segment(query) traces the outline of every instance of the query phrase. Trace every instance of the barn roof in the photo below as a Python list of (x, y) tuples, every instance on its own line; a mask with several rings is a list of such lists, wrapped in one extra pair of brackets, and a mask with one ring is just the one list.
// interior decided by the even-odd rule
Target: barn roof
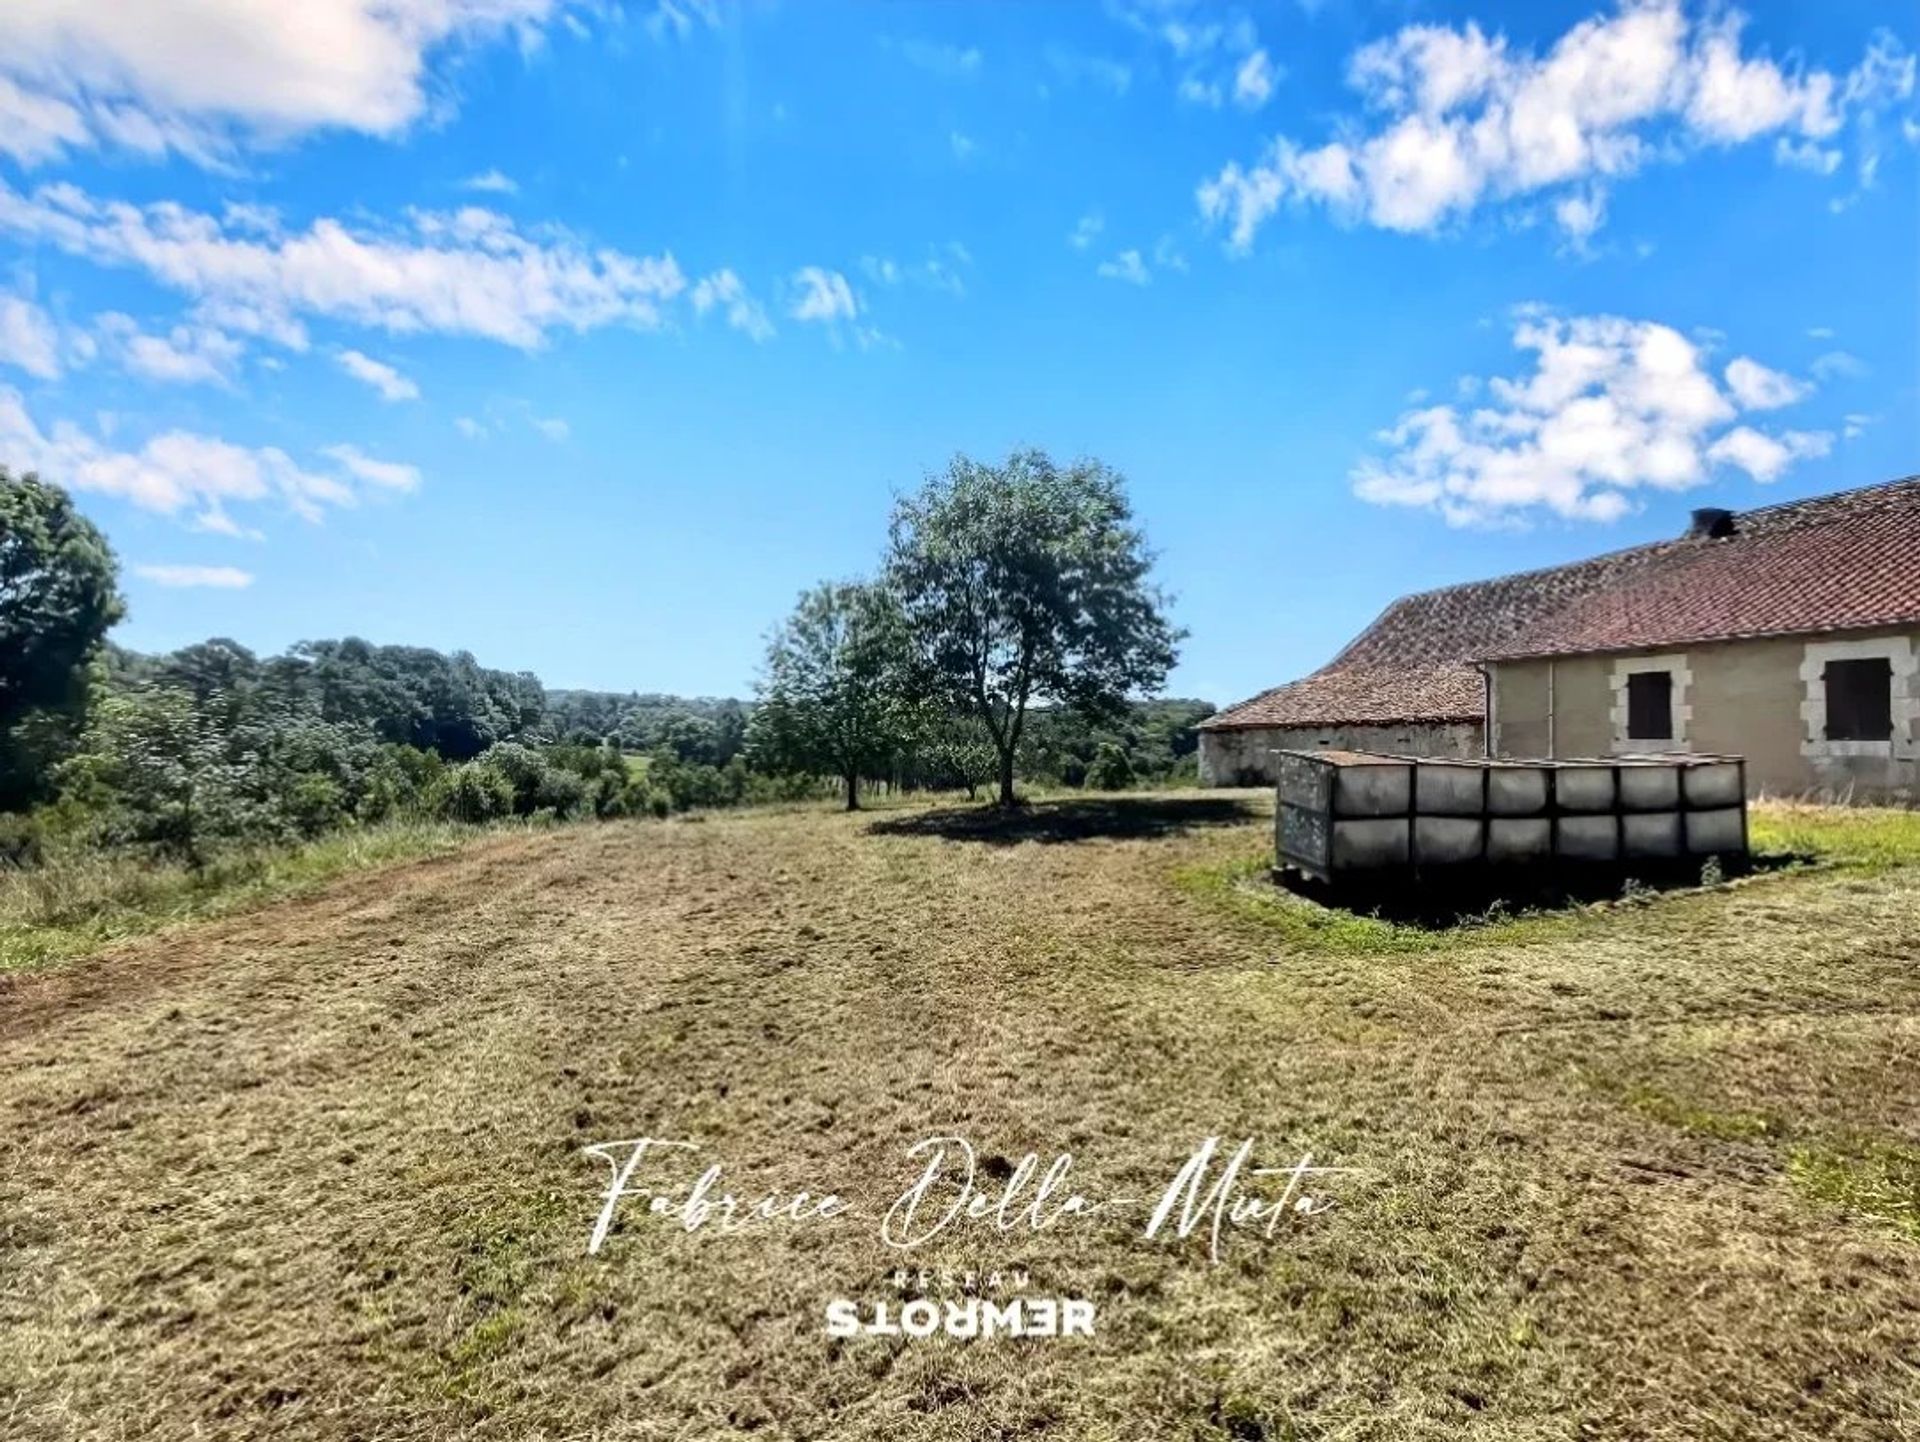
[(1484, 692), (1476, 661), (1633, 650), (1766, 636), (1867, 629), (1920, 621), (1920, 476), (1882, 485), (1728, 515), (1724, 534), (1696, 535), (1618, 551), (1575, 563), (1401, 597), (1321, 670), (1228, 708), (1203, 724), (1209, 729), (1478, 720), (1483, 716)]

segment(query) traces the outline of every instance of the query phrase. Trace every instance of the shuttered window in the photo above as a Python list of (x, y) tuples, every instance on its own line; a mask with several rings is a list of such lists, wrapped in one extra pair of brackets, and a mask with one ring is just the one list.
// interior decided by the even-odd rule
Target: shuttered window
[(1824, 670), (1826, 710), (1826, 740), (1888, 741), (1892, 736), (1892, 666), (1886, 657), (1829, 661)]
[(1672, 693), (1672, 676), (1669, 671), (1632, 672), (1627, 676), (1628, 738), (1635, 740), (1673, 740)]

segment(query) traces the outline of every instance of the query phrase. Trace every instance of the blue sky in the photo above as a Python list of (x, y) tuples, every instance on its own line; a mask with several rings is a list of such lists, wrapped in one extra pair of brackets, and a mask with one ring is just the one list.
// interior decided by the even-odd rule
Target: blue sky
[(264, 651), (331, 634), (459, 648), (563, 686), (744, 694), (768, 630), (808, 583), (872, 570), (892, 497), (957, 452), (993, 457), (1021, 444), (1098, 457), (1125, 473), (1190, 637), (1169, 690), (1226, 702), (1316, 667), (1397, 594), (1670, 535), (1696, 504), (1747, 507), (1920, 470), (1920, 191), (1912, 9), (1860, 0), (1808, 5), (1394, 3), (724, 4), (528, 0), (311, 0), (297, 15), (262, 0), (155, 0), (132, 22), (116, 0), (18, 0), (0, 10), (0, 461), (71, 485), (127, 567), (125, 644), (156, 650), (223, 633)]

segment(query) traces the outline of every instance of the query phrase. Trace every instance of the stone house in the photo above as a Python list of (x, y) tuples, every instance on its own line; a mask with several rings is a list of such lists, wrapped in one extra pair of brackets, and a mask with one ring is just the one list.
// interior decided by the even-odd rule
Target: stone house
[(1686, 536), (1559, 567), (1429, 592), (1398, 601), (1324, 669), (1210, 717), (1201, 730), (1201, 778), (1211, 784), (1256, 784), (1273, 778), (1272, 749), (1324, 746), (1421, 754), (1567, 757), (1663, 751), (1741, 754), (1754, 791), (1898, 800), (1920, 797), (1920, 477), (1747, 512), (1698, 510)]

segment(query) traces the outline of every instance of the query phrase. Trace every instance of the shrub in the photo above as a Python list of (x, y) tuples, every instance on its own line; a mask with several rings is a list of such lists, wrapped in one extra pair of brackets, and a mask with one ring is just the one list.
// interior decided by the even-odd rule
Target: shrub
[(485, 761), (474, 760), (447, 771), (434, 809), (445, 818), (471, 824), (478, 824), (515, 814), (515, 789), (513, 783), (501, 770)]
[(23, 869), (38, 866), (44, 858), (45, 844), (44, 828), (38, 818), (30, 814), (0, 813), (0, 867)]
[(301, 838), (312, 839), (344, 825), (348, 818), (345, 792), (340, 782), (327, 775), (314, 773), (294, 776), (282, 797), (282, 805), (288, 820)]
[(1087, 772), (1087, 783), (1101, 790), (1123, 790), (1135, 782), (1135, 773), (1126, 752), (1117, 742), (1102, 741)]
[(534, 791), (535, 811), (549, 811), (556, 819), (565, 819), (585, 809), (588, 783), (579, 775), (571, 771), (548, 767), (539, 778)]

